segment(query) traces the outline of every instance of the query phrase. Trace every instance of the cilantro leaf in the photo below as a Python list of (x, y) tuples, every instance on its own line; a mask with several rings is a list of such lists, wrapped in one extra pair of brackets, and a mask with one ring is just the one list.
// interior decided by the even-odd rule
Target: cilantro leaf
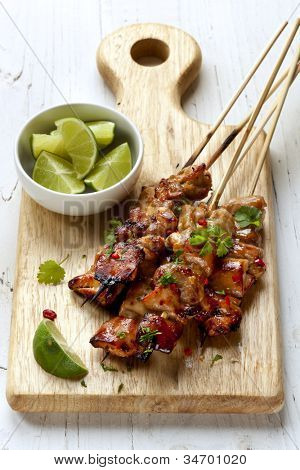
[(211, 363), (211, 365), (209, 366), (213, 367), (214, 363), (218, 361), (223, 359), (223, 356), (219, 354), (217, 354), (212, 358)]
[(162, 286), (165, 286), (170, 284), (177, 283), (177, 282), (175, 278), (170, 272), (166, 272), (163, 276), (160, 277), (159, 281)]
[(189, 239), (189, 243), (192, 245), (199, 245), (205, 243), (208, 239), (208, 229), (204, 228), (200, 229), (198, 229), (194, 231)]
[(140, 336), (139, 341), (142, 342), (148, 342), (152, 340), (156, 336), (162, 334), (162, 333), (157, 330), (152, 330), (148, 327), (142, 327), (141, 329), (144, 334)]
[(121, 339), (124, 339), (126, 336), (126, 332), (122, 331), (121, 331), (117, 333), (117, 337)]
[(261, 221), (262, 211), (252, 206), (242, 206), (235, 212), (234, 217), (237, 223), (240, 228), (244, 228), (250, 225), (253, 225), (259, 227), (261, 226)]
[(108, 372), (107, 371), (112, 372), (116, 372), (119, 370), (109, 365), (107, 365), (103, 363), (101, 363), (101, 366), (104, 372)]
[(115, 231), (118, 227), (122, 226), (122, 221), (118, 219), (114, 218), (109, 221), (108, 228), (105, 233), (105, 244), (109, 244), (112, 248), (112, 246), (115, 242)]
[(222, 257), (226, 255), (231, 247), (233, 246), (233, 242), (230, 235), (223, 229), (219, 226), (215, 225), (210, 225), (206, 228), (198, 229), (192, 233), (189, 242), (192, 245), (204, 245), (200, 251), (200, 256), (204, 256), (213, 252), (213, 248), (216, 247), (216, 253), (218, 257)]
[(173, 255), (173, 259), (175, 264), (179, 264), (182, 263), (181, 255), (184, 253), (184, 250), (180, 249), (176, 251), (175, 251)]
[(213, 249), (213, 247), (210, 241), (207, 241), (204, 245), (200, 251), (200, 256), (204, 256), (212, 253)]
[(38, 282), (40, 283), (49, 285), (50, 284), (56, 285), (60, 283), (64, 279), (65, 275), (65, 271), (61, 265), (69, 256), (69, 254), (66, 258), (59, 263), (51, 259), (46, 261), (39, 266), (39, 270), (37, 276)]
[(228, 236), (227, 237), (222, 239), (222, 238), (217, 241), (217, 255), (218, 257), (222, 257), (226, 255), (227, 254), (229, 250), (233, 245), (232, 239)]

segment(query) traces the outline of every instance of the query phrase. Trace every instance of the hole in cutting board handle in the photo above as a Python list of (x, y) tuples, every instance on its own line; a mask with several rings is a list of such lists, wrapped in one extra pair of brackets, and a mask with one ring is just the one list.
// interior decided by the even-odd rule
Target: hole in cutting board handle
[(163, 63), (168, 59), (169, 55), (169, 46), (164, 42), (158, 39), (152, 38), (148, 38), (137, 41), (132, 47), (131, 50), (131, 56), (134, 61), (140, 65), (144, 66), (151, 67), (159, 65)]

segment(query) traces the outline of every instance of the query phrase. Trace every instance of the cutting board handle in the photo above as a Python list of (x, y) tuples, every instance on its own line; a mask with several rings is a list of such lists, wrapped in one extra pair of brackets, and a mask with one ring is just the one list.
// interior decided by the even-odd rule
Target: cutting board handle
[[(182, 95), (198, 75), (201, 62), (201, 53), (199, 45), (190, 35), (180, 29), (167, 25), (146, 23), (131, 25), (120, 29), (105, 37), (100, 44), (97, 51), (97, 62), (98, 68), (117, 98), (117, 103), (123, 99), (125, 91), (127, 99), (138, 99), (138, 93), (143, 93), (146, 86), (156, 93), (166, 93), (170, 95), (180, 104), (180, 99)], [(151, 57), (152, 63), (149, 67), (145, 65)]]

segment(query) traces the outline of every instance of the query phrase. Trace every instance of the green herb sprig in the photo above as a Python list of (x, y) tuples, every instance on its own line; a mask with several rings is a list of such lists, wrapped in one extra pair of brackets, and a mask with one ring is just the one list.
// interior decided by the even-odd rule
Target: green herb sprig
[(105, 233), (105, 244), (109, 245), (108, 250), (107, 248), (106, 252), (109, 256), (113, 251), (113, 246), (116, 240), (115, 235), (115, 231), (118, 227), (122, 226), (122, 221), (118, 219), (114, 218), (109, 221), (109, 226)]
[(139, 341), (142, 342), (150, 342), (156, 336), (162, 334), (162, 333), (157, 330), (152, 330), (148, 327), (143, 327), (141, 328), (143, 335), (140, 336)]
[(159, 282), (162, 286), (168, 286), (166, 285), (177, 283), (176, 279), (170, 272), (166, 272), (165, 274), (160, 277)]
[(203, 245), (200, 251), (200, 256), (204, 256), (209, 254), (213, 252), (214, 245), (217, 249), (216, 253), (218, 257), (222, 257), (226, 255), (231, 247), (233, 246), (233, 242), (231, 236), (224, 230), (220, 227), (216, 225), (211, 225), (206, 228), (200, 228), (194, 231), (191, 235), (189, 241), (191, 245)]
[(217, 354), (212, 358), (210, 367), (214, 367), (212, 366), (218, 361), (223, 359), (223, 356), (219, 354)]
[(65, 275), (65, 270), (61, 265), (69, 258), (68, 254), (62, 261), (58, 263), (51, 259), (46, 261), (39, 266), (39, 270), (37, 276), (38, 282), (40, 283), (49, 285), (50, 284), (56, 285), (60, 283), (64, 279)]
[(234, 217), (236, 222), (240, 228), (245, 228), (249, 226), (249, 225), (253, 225), (257, 227), (261, 227), (261, 223), (262, 211), (252, 206), (242, 206), (235, 212)]
[(113, 372), (118, 372), (118, 369), (115, 368), (109, 365), (107, 365), (102, 362), (101, 364), (100, 364), (104, 372), (108, 372), (106, 371)]

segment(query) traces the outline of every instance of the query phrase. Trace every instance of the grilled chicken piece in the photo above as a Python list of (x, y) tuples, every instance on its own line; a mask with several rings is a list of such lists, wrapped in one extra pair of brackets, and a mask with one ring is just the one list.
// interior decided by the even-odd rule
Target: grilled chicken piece
[(117, 316), (100, 325), (101, 326), (94, 336), (90, 340), (91, 345), (96, 348), (101, 348), (114, 355), (121, 357), (128, 357), (137, 355), (139, 348), (137, 341), (137, 335), (140, 321), (134, 319), (121, 316)]
[(236, 230), (235, 234), (235, 238), (241, 242), (247, 244), (249, 244), (254, 245), (258, 247), (262, 246), (262, 238), (261, 231), (258, 231), (256, 228), (252, 227), (246, 227), (248, 228), (240, 229)]
[(141, 320), (119, 316), (113, 318), (102, 324), (100, 328), (89, 342), (96, 348), (101, 348), (116, 356), (123, 357), (130, 357), (134, 356), (144, 361), (148, 359), (154, 349), (166, 353), (170, 353), (175, 346), (183, 331), (183, 324), (170, 318), (148, 312)]
[(195, 205), (190, 205), (186, 204), (181, 207), (181, 211), (179, 216), (178, 225), (178, 231), (183, 232), (187, 230), (193, 230), (199, 227), (199, 221), (202, 221), (206, 219), (208, 214), (208, 208), (206, 203), (195, 203)]
[(208, 221), (207, 220), (208, 225), (215, 225), (221, 228), (231, 236), (235, 229), (235, 222), (233, 217), (231, 213), (223, 207), (221, 207), (211, 212)]
[(148, 311), (143, 301), (145, 295), (152, 290), (150, 284), (150, 279), (146, 280), (138, 281), (131, 286), (126, 294), (126, 296), (121, 305), (119, 313), (120, 316), (124, 316), (130, 318), (136, 318), (141, 317)]
[(162, 179), (155, 189), (155, 197), (162, 201), (179, 199), (185, 197), (194, 200), (200, 200), (206, 197), (211, 189), (211, 175), (206, 169), (205, 163), (200, 165), (190, 166), (181, 170), (178, 174), (170, 176), (168, 179)]
[(242, 313), (239, 307), (239, 301), (234, 297), (227, 295), (226, 296), (218, 294), (210, 289), (206, 289), (205, 296), (202, 302), (202, 309), (200, 313), (194, 317), (201, 331), (204, 336), (216, 336), (229, 333), (238, 329), (242, 318)]
[(120, 283), (125, 284), (136, 279), (139, 265), (144, 258), (143, 249), (135, 244), (120, 242), (115, 244), (113, 253), (102, 252), (98, 258), (95, 267), (95, 279), (99, 281), (104, 286), (109, 287)]
[(228, 203), (224, 204), (223, 205), (224, 208), (232, 214), (234, 215), (236, 211), (242, 207), (243, 206), (255, 207), (263, 211), (267, 205), (265, 199), (261, 196), (245, 196), (247, 197), (235, 198), (231, 199)]
[[(170, 353), (174, 348), (178, 339), (179, 339), (182, 334), (184, 325), (184, 321), (181, 321), (180, 317), (171, 315), (158, 315), (154, 313), (149, 313), (144, 316), (139, 328), (138, 339), (139, 344), (144, 347), (144, 354), (139, 358), (147, 360), (153, 349), (166, 353)], [(148, 331), (151, 335), (147, 334)]]
[(236, 239), (233, 246), (230, 250), (228, 254), (229, 258), (243, 259), (247, 259), (249, 263), (248, 269), (248, 273), (255, 277), (256, 280), (263, 275), (266, 269), (266, 266), (263, 260), (263, 249), (260, 248), (252, 244), (247, 244), (243, 243)]
[(242, 298), (247, 290), (254, 282), (255, 278), (247, 273), (249, 265), (248, 259), (237, 259), (226, 257), (218, 261), (216, 268), (209, 280), (209, 286), (214, 290), (220, 292), (224, 291), (226, 294), (234, 296), (238, 298)]
[(174, 231), (177, 227), (178, 220), (173, 211), (167, 207), (161, 206), (163, 207), (156, 207), (154, 212), (150, 215), (145, 211), (138, 207), (131, 210), (128, 218), (124, 225), (116, 229), (116, 241), (125, 241), (139, 238), (147, 234), (164, 237), (164, 238)]

